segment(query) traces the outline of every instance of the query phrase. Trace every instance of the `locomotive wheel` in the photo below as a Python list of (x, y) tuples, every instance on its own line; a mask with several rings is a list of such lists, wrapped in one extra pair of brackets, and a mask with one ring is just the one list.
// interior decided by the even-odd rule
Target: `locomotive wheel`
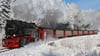
[(27, 45), (27, 39), (25, 38), (21, 38), (19, 42), (19, 47), (23, 47), (26, 43)]

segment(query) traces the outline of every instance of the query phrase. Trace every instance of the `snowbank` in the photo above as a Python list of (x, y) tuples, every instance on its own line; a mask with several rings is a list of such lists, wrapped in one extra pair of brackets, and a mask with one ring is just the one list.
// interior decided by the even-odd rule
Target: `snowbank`
[(4, 38), (5, 31), (3, 30), (5, 29), (0, 29), (0, 47), (2, 47), (2, 43), (1, 45), (2, 41), (2, 38)]
[[(27, 45), (23, 48), (16, 49), (2, 53), (0, 53), (0, 56), (100, 56), (100, 34), (96, 35), (91, 35), (76, 37), (70, 38), (66, 38), (54, 41), (54, 38), (53, 41), (50, 41), (48, 42), (48, 40), (46, 41), (40, 41), (35, 43), (31, 43), (28, 45)], [(47, 42), (49, 43), (47, 43), (45, 42)], [(41, 44), (43, 45), (40, 45)]]

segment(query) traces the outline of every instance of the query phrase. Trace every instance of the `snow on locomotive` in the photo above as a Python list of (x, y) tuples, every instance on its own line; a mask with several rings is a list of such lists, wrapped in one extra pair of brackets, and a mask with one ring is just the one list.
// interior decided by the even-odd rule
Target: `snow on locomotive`
[(56, 38), (62, 38), (72, 36), (88, 35), (97, 34), (98, 31), (96, 30), (75, 30), (61, 29), (54, 28), (40, 27), (37, 26), (33, 23), (29, 23), (17, 20), (7, 20), (7, 25), (6, 23), (5, 31), (6, 37), (2, 39), (2, 43), (3, 41), (2, 45), (3, 47), (12, 48), (17, 48), (25, 45), (26, 44), (27, 44), (32, 41), (34, 41), (34, 42), (39, 40), (43, 40), (48, 37), (50, 36)]

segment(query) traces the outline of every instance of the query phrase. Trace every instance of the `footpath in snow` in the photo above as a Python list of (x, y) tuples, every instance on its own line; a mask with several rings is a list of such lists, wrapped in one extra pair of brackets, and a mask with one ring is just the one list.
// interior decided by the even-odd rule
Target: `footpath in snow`
[[(48, 42), (48, 40), (46, 41), (40, 41), (35, 43), (31, 43), (22, 48), (16, 49), (9, 51), (1, 53), (0, 52), (0, 56), (100, 56), (100, 33), (97, 35), (89, 35), (76, 37), (70, 38), (64, 38), (59, 40), (55, 40), (55, 42), (53, 38), (53, 41), (51, 37), (51, 39), (48, 39), (51, 41)], [(45, 43), (47, 42), (49, 43)]]

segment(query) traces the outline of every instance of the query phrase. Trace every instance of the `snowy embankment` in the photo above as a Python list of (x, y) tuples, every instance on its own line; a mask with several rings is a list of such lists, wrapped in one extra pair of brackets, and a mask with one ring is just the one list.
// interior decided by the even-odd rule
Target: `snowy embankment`
[[(16, 49), (2, 53), (0, 53), (0, 56), (100, 56), (100, 33), (97, 35), (91, 35), (76, 37), (70, 38), (66, 38), (54, 41), (49, 41), (51, 42), (46, 43), (46, 41), (40, 41), (35, 43), (31, 43), (28, 45), (27, 45), (23, 48)], [(41, 44), (43, 45), (38, 45)]]
[(4, 35), (5, 31), (0, 29), (0, 49), (2, 46), (2, 38), (4, 38)]

